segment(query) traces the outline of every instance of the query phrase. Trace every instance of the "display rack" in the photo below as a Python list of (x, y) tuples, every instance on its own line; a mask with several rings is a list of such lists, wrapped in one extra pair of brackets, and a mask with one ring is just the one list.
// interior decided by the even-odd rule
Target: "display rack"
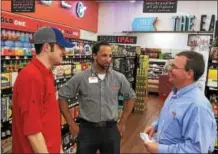
[[(137, 57), (136, 50), (137, 52), (137, 47), (128, 45), (124, 45), (112, 44), (112, 65), (113, 69), (124, 74), (133, 89), (135, 90), (136, 80), (136, 61)], [(124, 99), (122, 95), (119, 95), (118, 101), (119, 103), (118, 112), (119, 110), (119, 115), (118, 119), (120, 119), (124, 108)]]
[(137, 68), (136, 91), (136, 95), (137, 99), (136, 100), (136, 104), (134, 110), (137, 112), (142, 112), (147, 109), (146, 102), (145, 100), (147, 95), (146, 88), (147, 90), (148, 73), (149, 62), (149, 57), (146, 55), (140, 55), (139, 60), (139, 67)]
[[(214, 38), (213, 43), (211, 40), (211, 44), (209, 57), (208, 61), (207, 76), (205, 91), (205, 94), (210, 101), (210, 102), (212, 105), (213, 109), (217, 124), (218, 124), (218, 97), (217, 93), (218, 89), (218, 38)], [(218, 151), (218, 139), (217, 137), (215, 145), (215, 149), (213, 153), (217, 153)], [(218, 130), (217, 128), (217, 132), (218, 134)]]
[[(30, 20), (28, 20), (24, 17), (21, 18), (27, 21), (25, 29), (18, 26), (6, 23), (2, 24), (1, 35), (1, 100), (1, 138), (1, 153), (7, 153), (11, 152), (12, 144), (12, 126), (11, 128), (12, 120), (12, 100), (13, 86), (17, 76), (20, 70), (28, 64), (35, 55), (35, 51), (33, 41), (32, 43), (33, 34), (37, 29), (37, 27), (28, 27)], [(55, 84), (57, 91), (65, 83), (75, 74), (90, 68), (91, 64), (92, 55), (91, 48), (94, 42), (95, 41), (82, 40), (74, 36), (75, 35), (65, 34), (65, 38), (72, 42), (75, 47), (66, 49), (67, 53), (63, 58), (63, 64), (58, 66), (54, 67), (53, 71), (55, 79)], [(63, 148), (65, 153), (70, 153), (74, 150), (72, 137), (69, 131), (69, 127), (61, 114), (61, 124)], [(68, 101), (70, 110), (75, 121), (76, 121), (79, 114), (79, 103), (77, 97)], [(52, 26), (61, 29), (66, 29), (69, 31), (72, 29), (61, 26), (32, 19), (32, 23), (38, 23), (39, 27), (44, 26)], [(3, 16), (6, 15), (14, 19), (21, 17), (11, 14), (5, 14), (3, 11)]]
[(158, 93), (159, 89), (159, 79), (160, 75), (163, 75), (165, 66), (166, 65), (168, 60), (156, 59), (149, 59), (149, 63), (148, 78), (148, 92), (153, 92)]

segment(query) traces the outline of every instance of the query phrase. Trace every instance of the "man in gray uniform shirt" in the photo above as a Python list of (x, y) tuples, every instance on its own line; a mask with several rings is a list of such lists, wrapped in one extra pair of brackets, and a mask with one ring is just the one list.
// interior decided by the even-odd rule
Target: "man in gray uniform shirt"
[[(123, 134), (125, 130), (125, 125), (135, 103), (136, 96), (128, 81), (124, 75), (110, 68), (110, 64), (112, 59), (112, 54), (111, 47), (108, 43), (104, 42), (99, 42), (93, 46), (92, 50), (93, 54), (94, 62), (91, 69), (78, 73), (71, 78), (59, 91), (59, 96), (60, 108), (62, 113), (70, 127), (71, 131), (74, 136), (78, 136), (77, 149), (77, 154), (95, 154), (98, 149), (101, 154), (120, 154), (120, 139)], [(78, 97), (80, 113), (79, 117), (80, 119), (80, 126), (77, 125), (72, 118), (72, 115), (69, 110), (67, 100), (74, 97), (79, 93)], [(118, 99), (119, 93), (123, 95), (125, 100), (124, 111), (121, 118), (117, 124), (118, 112)]]

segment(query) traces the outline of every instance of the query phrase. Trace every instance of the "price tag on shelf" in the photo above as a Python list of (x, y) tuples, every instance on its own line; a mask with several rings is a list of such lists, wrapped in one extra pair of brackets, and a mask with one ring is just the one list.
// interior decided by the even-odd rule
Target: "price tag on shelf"
[(69, 58), (69, 56), (65, 56), (65, 58)]
[(15, 59), (19, 59), (19, 56), (16, 56)]
[(28, 59), (28, 57), (26, 56), (24, 56), (24, 59)]
[(10, 59), (10, 56), (6, 56), (5, 59)]

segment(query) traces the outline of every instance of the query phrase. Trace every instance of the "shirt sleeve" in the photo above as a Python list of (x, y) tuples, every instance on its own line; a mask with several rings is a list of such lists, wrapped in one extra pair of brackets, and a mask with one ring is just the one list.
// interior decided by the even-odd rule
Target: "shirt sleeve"
[(122, 73), (121, 76), (121, 82), (120, 93), (124, 96), (124, 100), (132, 99), (136, 99), (136, 95), (134, 91), (131, 87), (130, 84), (126, 78)]
[(216, 122), (212, 112), (202, 107), (197, 107), (195, 106), (188, 110), (183, 120), (183, 123), (182, 134), (184, 137), (184, 142), (182, 143), (175, 144), (169, 145), (159, 144), (158, 151), (158, 153), (205, 153), (212, 152), (214, 149), (215, 142), (217, 134), (216, 131)]
[(151, 125), (155, 128), (155, 130), (156, 132), (158, 128), (159, 118), (158, 118), (154, 121), (153, 121)]
[(21, 118), (23, 122), (23, 129), (24, 135), (29, 136), (27, 135), (32, 135), (37, 133), (42, 132), (43, 127), (42, 125), (41, 114), (42, 110), (43, 98), (42, 87), (39, 86), (42, 85), (38, 80), (31, 78), (32, 79), (27, 79), (18, 86), (18, 91), (17, 89), (19, 104), (19, 106), (21, 114)]
[(64, 100), (71, 99), (75, 97), (76, 97), (76, 95), (78, 91), (79, 86), (81, 77), (77, 74), (75, 75), (68, 81), (63, 85), (64, 86), (60, 88), (58, 92), (58, 97), (60, 100)]

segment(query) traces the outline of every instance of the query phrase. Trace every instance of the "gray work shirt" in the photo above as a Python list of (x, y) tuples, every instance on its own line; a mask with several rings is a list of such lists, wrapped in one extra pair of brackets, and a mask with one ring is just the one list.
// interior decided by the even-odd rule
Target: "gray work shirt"
[[(118, 97), (120, 93), (124, 96), (124, 100), (132, 99), (136, 99), (135, 91), (131, 88), (130, 84), (124, 75), (114, 70), (109, 69), (106, 74), (104, 80), (101, 80), (97, 75), (93, 67), (92, 68), (82, 72), (76, 74), (67, 82), (63, 86), (59, 91), (59, 99), (63, 99), (65, 100), (70, 99), (76, 97), (78, 92), (78, 97), (80, 113), (79, 117), (91, 122), (99, 122), (113, 120), (117, 120), (118, 116)], [(90, 76), (98, 79), (98, 83), (90, 83)]]

